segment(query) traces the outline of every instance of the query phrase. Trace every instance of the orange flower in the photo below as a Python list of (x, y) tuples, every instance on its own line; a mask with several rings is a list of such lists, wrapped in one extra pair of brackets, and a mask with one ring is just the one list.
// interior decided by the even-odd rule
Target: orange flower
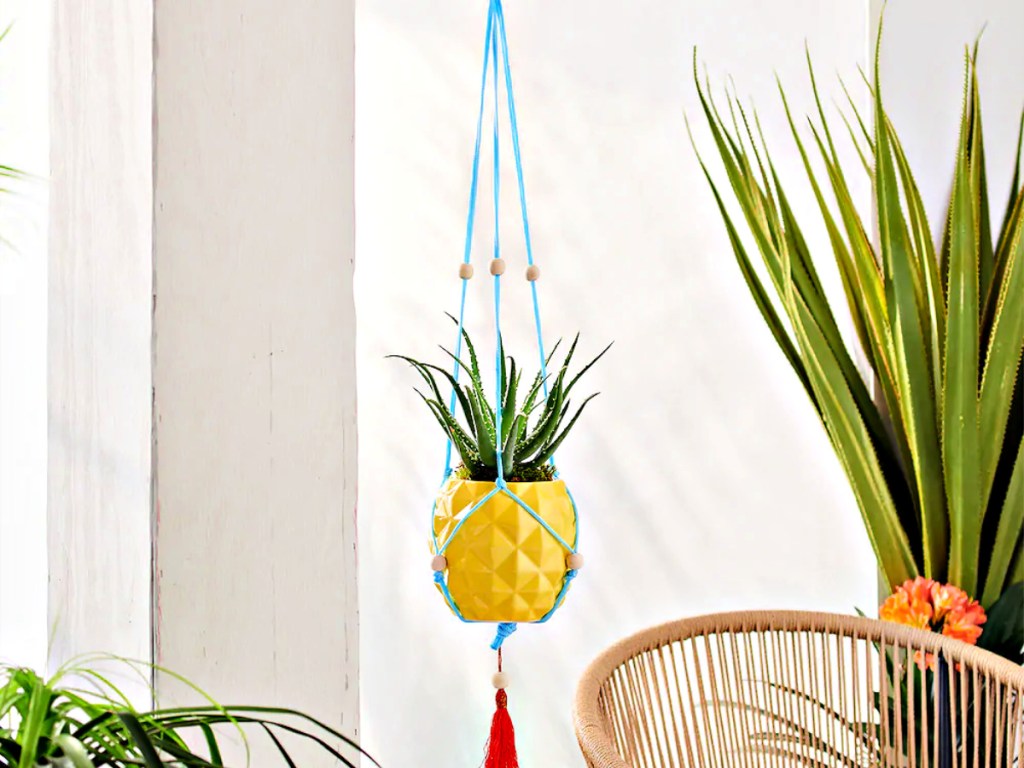
[[(987, 618), (981, 605), (970, 597), (961, 589), (949, 584), (940, 584), (930, 579), (918, 577), (904, 582), (880, 607), (880, 619), (917, 628), (939, 631), (944, 635), (973, 645), (977, 642)], [(936, 669), (935, 655), (917, 651), (914, 655), (914, 660), (920, 668)]]
[(931, 600), (933, 581), (922, 577), (904, 582), (883, 604), (880, 609), (880, 616), (882, 620), (906, 625), (922, 629), (930, 629), (934, 612)]
[(948, 613), (943, 623), (942, 633), (947, 636), (964, 641), (972, 645), (976, 643), (982, 632), (981, 625), (987, 621), (987, 617), (982, 607), (977, 601), (971, 600), (964, 594), (962, 599), (958, 600)]
[(937, 668), (937, 655), (930, 653), (926, 653), (920, 650), (914, 652), (913, 658), (920, 670), (930, 669), (934, 672)]

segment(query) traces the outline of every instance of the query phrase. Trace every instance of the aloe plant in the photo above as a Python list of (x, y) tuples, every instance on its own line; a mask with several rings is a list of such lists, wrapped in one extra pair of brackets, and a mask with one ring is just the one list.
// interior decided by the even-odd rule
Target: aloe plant
[[(707, 80), (694, 73), (702, 110), (744, 222), (766, 268), (771, 288), (757, 275), (740, 230), (702, 158), (701, 165), (719, 207), (737, 263), (763, 318), (806, 392), (850, 481), (881, 569), (890, 589), (917, 574), (955, 584), (980, 599), (987, 610), (1023, 578), (1022, 533), (1024, 526), (1024, 413), (1021, 357), (1024, 344), (1024, 207), (1018, 139), (1010, 197), (998, 227), (990, 227), (990, 208), (975, 49), (966, 53), (962, 112), (953, 170), (952, 195), (940, 235), (936, 238), (899, 137), (886, 112), (876, 58), (870, 129), (846, 90), (849, 109), (841, 111), (843, 139), (852, 141), (860, 160), (851, 171), (839, 161), (837, 133), (822, 107), (809, 54), (808, 69), (817, 107), (805, 141), (780, 86), (781, 101), (838, 268), (859, 346), (872, 372), (862, 377), (824, 292), (815, 264), (826, 256), (812, 251), (800, 222), (811, 213), (793, 209), (754, 113), (749, 115), (732, 95), (723, 114), (712, 100)], [(869, 215), (856, 208), (849, 178), (864, 173), (872, 182), (877, 206)], [(1024, 641), (1024, 620), (1016, 608), (1014, 636)]]
[[(197, 768), (223, 768), (222, 743), (223, 735), (241, 736), (248, 754), (247, 731), (255, 729), (269, 738), (280, 758), (279, 765), (296, 766), (288, 747), (297, 739), (312, 741), (343, 766), (355, 767), (357, 754), (369, 757), (349, 738), (317, 720), (294, 710), (251, 706), (221, 706), (179, 676), (167, 672), (207, 699), (206, 705), (137, 712), (111, 678), (109, 658), (104, 657), (104, 672), (79, 662), (65, 667), (47, 681), (28, 668), (0, 666), (0, 768), (35, 768), (42, 766), (69, 768), (193, 766)], [(149, 666), (118, 660), (132, 674), (141, 673), (148, 679)]]
[[(571, 417), (572, 405), (569, 396), (580, 379), (610, 348), (611, 343), (570, 378), (569, 369), (580, 337), (577, 333), (554, 377), (537, 372), (528, 388), (523, 388), (523, 370), (512, 357), (505, 357), (503, 346), (500, 351), (501, 415), (486, 393), (475, 347), (467, 331), (463, 327), (462, 334), (468, 356), (468, 363), (442, 346), (457, 371), (463, 372), (470, 381), (460, 385), (453, 373), (440, 366), (397, 355), (389, 356), (408, 362), (419, 374), (429, 389), (427, 393), (416, 390), (460, 456), (462, 462), (455, 473), (464, 479), (494, 482), (497, 478), (499, 455), (505, 480), (531, 482), (552, 480), (555, 474), (553, 455), (575, 425), (586, 406), (598, 393), (585, 397)], [(561, 344), (559, 340), (547, 357), (545, 367), (551, 366)], [(439, 382), (455, 394), (447, 406)], [(456, 417), (457, 410), (461, 410), (462, 422)], [(501, 434), (496, 433), (500, 422)]]

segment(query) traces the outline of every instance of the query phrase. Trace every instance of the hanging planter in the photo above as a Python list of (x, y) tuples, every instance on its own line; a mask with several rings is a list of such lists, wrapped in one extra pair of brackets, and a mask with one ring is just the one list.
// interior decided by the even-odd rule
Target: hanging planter
[[(522, 370), (512, 358), (506, 358), (499, 338), (496, 357), (496, 400), (502, 407), (492, 406), (483, 386), (475, 348), (466, 330), (458, 330), (468, 352), (468, 364), (453, 352), (455, 372), (405, 357), (427, 383), (429, 393), (420, 395), (449, 439), (444, 480), (432, 510), (433, 567), (438, 588), (453, 612), (463, 621), (500, 623), (544, 622), (560, 605), (583, 561), (578, 551), (578, 519), (576, 506), (566, 483), (558, 478), (553, 456), (595, 394), (586, 397), (574, 411), (569, 397), (583, 374), (606, 353), (607, 347), (569, 379), (579, 336), (574, 340), (549, 388), (547, 369), (559, 345), (544, 360), (529, 389), (523, 387)], [(444, 403), (441, 383), (453, 391), (447, 407)], [(506, 626), (496, 638), (495, 650), (512, 629)], [(471, 381), (461, 387), (456, 377), (461, 369)], [(451, 467), (452, 446), (462, 460), (456, 468)]]
[[(451, 478), (443, 487), (435, 505), (434, 536), (437, 541), (448, 542), (445, 552), (433, 563), (438, 572), (448, 571), (447, 596), (451, 608), (469, 621), (522, 622), (540, 622), (555, 609), (582, 561), (582, 556), (574, 552), (577, 531), (576, 510), (564, 480), (506, 483), (510, 495), (494, 493), (497, 487), (494, 483)], [(513, 496), (532, 510), (539, 519), (535, 519)], [(472, 516), (466, 516), (479, 503), (479, 508)]]
[[(503, 12), (500, 0), (490, 0), (485, 38), (483, 70), (463, 260), (458, 269), (461, 291), (454, 351), (447, 351), (445, 367), (397, 355), (414, 367), (428, 388), (419, 394), (447, 437), (443, 481), (431, 511), (431, 548), (435, 585), (454, 615), (465, 622), (494, 622), (498, 628), (491, 647), (499, 652), (493, 684), (498, 690), (485, 768), (513, 768), (517, 763), (505, 689), (509, 680), (501, 665), (501, 646), (520, 622), (545, 623), (560, 607), (583, 562), (578, 550), (578, 510), (566, 483), (558, 477), (554, 455), (593, 396), (570, 402), (581, 376), (604, 355), (608, 347), (576, 371), (571, 368), (579, 337), (575, 338), (556, 368), (552, 367), (560, 344), (545, 353), (537, 286), (541, 269), (534, 263)], [(523, 379), (523, 367), (504, 353), (501, 330), (501, 290), (506, 271), (499, 238), (500, 121), (503, 90), (511, 136), (526, 255), (525, 278), (529, 283), (536, 334), (538, 370), (532, 379)], [(476, 350), (464, 325), (467, 290), (474, 273), (472, 250), (485, 108), (489, 89), (493, 97), (493, 253), (489, 264), (494, 312), (493, 399), (487, 394)], [(453, 466), (453, 453), (461, 461)]]

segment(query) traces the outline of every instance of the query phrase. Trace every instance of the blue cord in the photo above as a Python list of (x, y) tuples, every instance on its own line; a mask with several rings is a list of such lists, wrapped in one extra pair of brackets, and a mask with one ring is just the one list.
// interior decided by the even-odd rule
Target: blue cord
[[(473, 158), (463, 263), (470, 265), (479, 175), (480, 152), (488, 70), (490, 65), (495, 15), (493, 5), (488, 12), (483, 61), (483, 69)], [(457, 333), (454, 352), (457, 359), (461, 357), (462, 345), (462, 334), (464, 323), (468, 278), (462, 281)], [(446, 447), (445, 464), (443, 483), (451, 473), (452, 441), (449, 436)], [(456, 390), (453, 386), (449, 404), (449, 412), (454, 418), (456, 403)], [(461, 367), (456, 359), (453, 363), (453, 379), (458, 382)], [(497, 65), (497, 60), (495, 55), (495, 72)]]
[[(512, 142), (528, 266), (535, 265), (527, 209), (523, 168), (504, 17), (501, 0), (490, 0), (485, 38), (483, 71), (474, 151), (463, 263), (470, 265), (478, 188), (483, 118), (486, 100), (487, 78), (493, 61), (493, 87), (494, 109), (493, 129), (494, 259), (500, 259), (500, 217), (499, 66), (503, 67)], [(570, 490), (566, 489), (573, 511), (575, 535), (571, 546), (533, 509), (509, 489), (504, 476), (502, 428), (503, 392), (501, 377), (503, 358), (501, 327), (501, 276), (496, 274), (493, 281), (496, 340), (495, 365), (496, 384), (495, 441), (497, 472), (495, 487), (464, 514), (443, 544), (439, 544), (433, 525), (437, 503), (435, 499), (431, 512), (431, 534), (436, 554), (443, 554), (466, 521), (497, 493), (504, 493), (526, 512), (569, 553), (576, 553), (579, 539), (579, 514)], [(531, 281), (531, 295), (544, 397), (549, 395), (547, 365), (536, 281)], [(570, 568), (564, 575), (562, 585), (551, 609), (535, 623), (545, 623), (562, 604), (571, 583), (579, 571)], [(443, 572), (435, 572), (433, 578), (451, 610), (464, 623), (477, 623), (465, 618), (449, 591)], [(468, 279), (462, 281), (455, 354), (456, 358), (461, 357)], [(497, 650), (518, 627), (515, 622), (500, 622), (491, 648)], [(446, 449), (444, 481), (451, 475), (452, 441), (449, 437)], [(453, 386), (449, 404), (450, 414), (455, 415), (457, 393)], [(453, 375), (457, 386), (461, 365), (455, 361)], [(554, 456), (548, 461), (554, 466)]]

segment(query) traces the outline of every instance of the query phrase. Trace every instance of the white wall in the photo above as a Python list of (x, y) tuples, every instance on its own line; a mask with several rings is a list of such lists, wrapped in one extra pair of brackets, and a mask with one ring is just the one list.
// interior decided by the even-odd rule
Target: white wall
[[(807, 40), (828, 94), (839, 93), (832, 72), (857, 83), (856, 66), (866, 64), (868, 15), (866, 4), (790, 0), (774, 3), (648, 0), (633, 3), (521, 0), (506, 7), (544, 316), (549, 339), (581, 330), (588, 351), (613, 338), (617, 345), (589, 381), (601, 393), (558, 457), (582, 510), (581, 549), (588, 563), (559, 615), (545, 627), (523, 626), (507, 643), (506, 662), (513, 679), (510, 698), (523, 765), (580, 766), (569, 717), (573, 688), (584, 665), (610, 642), (644, 626), (684, 615), (734, 608), (797, 607), (847, 612), (874, 607), (875, 569), (856, 506), (822, 429), (749, 298), (684, 131), (683, 111), (695, 121), (701, 147), (710, 152), (689, 73), (695, 43), (717, 89), (732, 75), (739, 94), (753, 96), (787, 177), (801, 180), (775, 92), (774, 71), (788, 84), (797, 111), (809, 107), (803, 48)], [(358, 15), (357, 108), (357, 266), (361, 442), (360, 503), (364, 730), (367, 746), (389, 766), (476, 765), (493, 711), (491, 626), (464, 626), (450, 615), (431, 584), (427, 546), (428, 508), (441, 471), (443, 439), (411, 390), (415, 375), (383, 355), (397, 351), (429, 358), (453, 333), (442, 313), (456, 302), (486, 3), (425, 5), (407, 0), (362, 0)], [(521, 281), (523, 253), (517, 239), (506, 257), (513, 262), (505, 307), (511, 329), (510, 348), (529, 361), (527, 296)], [(491, 329), (487, 287), (478, 279), (471, 284), (470, 327), (483, 339)], [(508, 171), (504, 233), (513, 234), (518, 220)], [(796, 206), (814, 205), (803, 183), (792, 189)], [(867, 206), (870, 187), (860, 184), (857, 198)], [(486, 271), (486, 249), (476, 259), (478, 275)], [(484, 215), (480, 245), (490, 232)]]
[(34, 179), (17, 185), (17, 195), (0, 196), (0, 234), (9, 244), (0, 243), (0, 660), (42, 667), (46, 658), (47, 623), (46, 618), (46, 435), (47, 189), (49, 137), (48, 108), (50, 4), (33, 0), (6, 2), (0, 10), (0, 29), (13, 22), (14, 27), (0, 46), (0, 162), (33, 173)]

